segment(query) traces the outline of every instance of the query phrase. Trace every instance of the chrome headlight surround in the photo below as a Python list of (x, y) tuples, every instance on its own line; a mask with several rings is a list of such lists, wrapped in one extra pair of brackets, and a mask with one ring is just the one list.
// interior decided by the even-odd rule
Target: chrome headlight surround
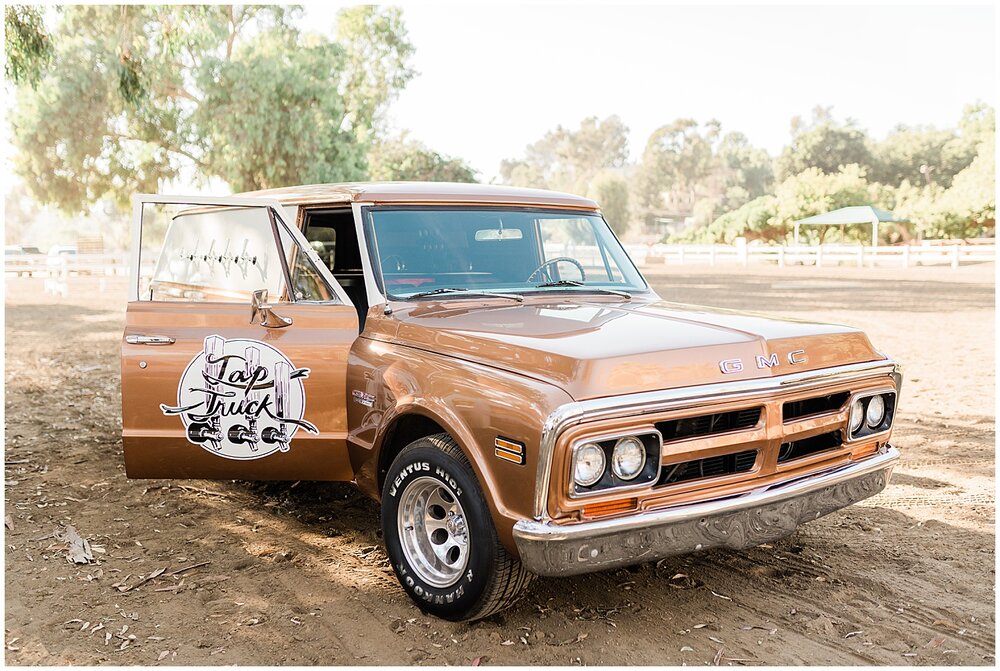
[[(569, 494), (571, 498), (577, 498), (606, 493), (644, 488), (656, 483), (659, 478), (662, 449), (662, 437), (659, 431), (651, 429), (641, 429), (631, 432), (618, 431), (614, 433), (583, 437), (573, 443), (569, 471)], [(641, 443), (645, 451), (643, 464), (636, 475), (629, 479), (621, 478), (613, 468), (615, 448), (623, 441), (630, 438), (635, 438)], [(596, 445), (605, 451), (605, 468), (601, 478), (589, 485), (580, 485), (575, 479), (577, 459), (580, 450), (590, 445)]]
[[(876, 389), (857, 393), (851, 396), (848, 406), (849, 417), (845, 431), (846, 442), (854, 442), (881, 437), (892, 429), (898, 396), (896, 389)], [(877, 423), (869, 423), (870, 409), (874, 415), (877, 408), (871, 404), (875, 398), (883, 403), (884, 408)], [(860, 422), (856, 421), (860, 416)]]

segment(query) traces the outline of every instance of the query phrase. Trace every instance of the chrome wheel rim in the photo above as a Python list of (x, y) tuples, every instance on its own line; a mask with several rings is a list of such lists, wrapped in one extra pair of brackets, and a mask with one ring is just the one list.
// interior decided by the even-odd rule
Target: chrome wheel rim
[(465, 514), (461, 505), (451, 492), (436, 479), (429, 477), (420, 477), (409, 483), (402, 493), (397, 515), (399, 539), (408, 564), (421, 580), (432, 586), (442, 588), (447, 587), (458, 581), (467, 566), (470, 546)]

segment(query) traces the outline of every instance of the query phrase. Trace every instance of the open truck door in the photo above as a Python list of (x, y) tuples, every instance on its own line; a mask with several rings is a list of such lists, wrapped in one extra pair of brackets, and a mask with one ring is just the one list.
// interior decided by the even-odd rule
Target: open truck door
[(247, 197), (183, 197), (135, 196), (130, 287), (121, 359), (123, 443), (127, 476), (134, 478), (193, 478), (275, 480), (352, 480), (347, 452), (346, 373), (349, 350), (358, 334), (357, 311), (330, 273), (276, 201)]

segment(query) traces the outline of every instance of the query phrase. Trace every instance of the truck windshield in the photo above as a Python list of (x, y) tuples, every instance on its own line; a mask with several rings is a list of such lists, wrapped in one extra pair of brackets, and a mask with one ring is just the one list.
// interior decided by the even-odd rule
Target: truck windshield
[(641, 292), (647, 290), (645, 282), (601, 216), (597, 214), (547, 210), (476, 208), (393, 208), (372, 209), (370, 218), (371, 238), (374, 243), (373, 265), (380, 270), (386, 293), (394, 299), (458, 296), (464, 291), (526, 294), (536, 292), (592, 292), (608, 289), (624, 292)]

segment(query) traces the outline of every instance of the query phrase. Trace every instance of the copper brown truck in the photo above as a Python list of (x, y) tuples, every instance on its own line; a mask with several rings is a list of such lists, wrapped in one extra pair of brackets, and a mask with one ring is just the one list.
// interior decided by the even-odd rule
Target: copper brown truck
[(799, 525), (883, 491), (899, 454), (889, 440), (901, 388), (901, 370), (857, 329), (670, 302), (651, 289), (592, 200), (556, 192), (467, 184), (371, 183), (283, 188), (228, 197), (136, 196), (129, 299), (122, 345), (123, 443), (128, 477), (352, 482), (380, 505), (385, 549), (402, 587), (423, 611), (451, 620), (479, 619), (513, 604), (535, 575), (558, 577), (604, 570), (717, 547), (739, 550), (787, 536)]

